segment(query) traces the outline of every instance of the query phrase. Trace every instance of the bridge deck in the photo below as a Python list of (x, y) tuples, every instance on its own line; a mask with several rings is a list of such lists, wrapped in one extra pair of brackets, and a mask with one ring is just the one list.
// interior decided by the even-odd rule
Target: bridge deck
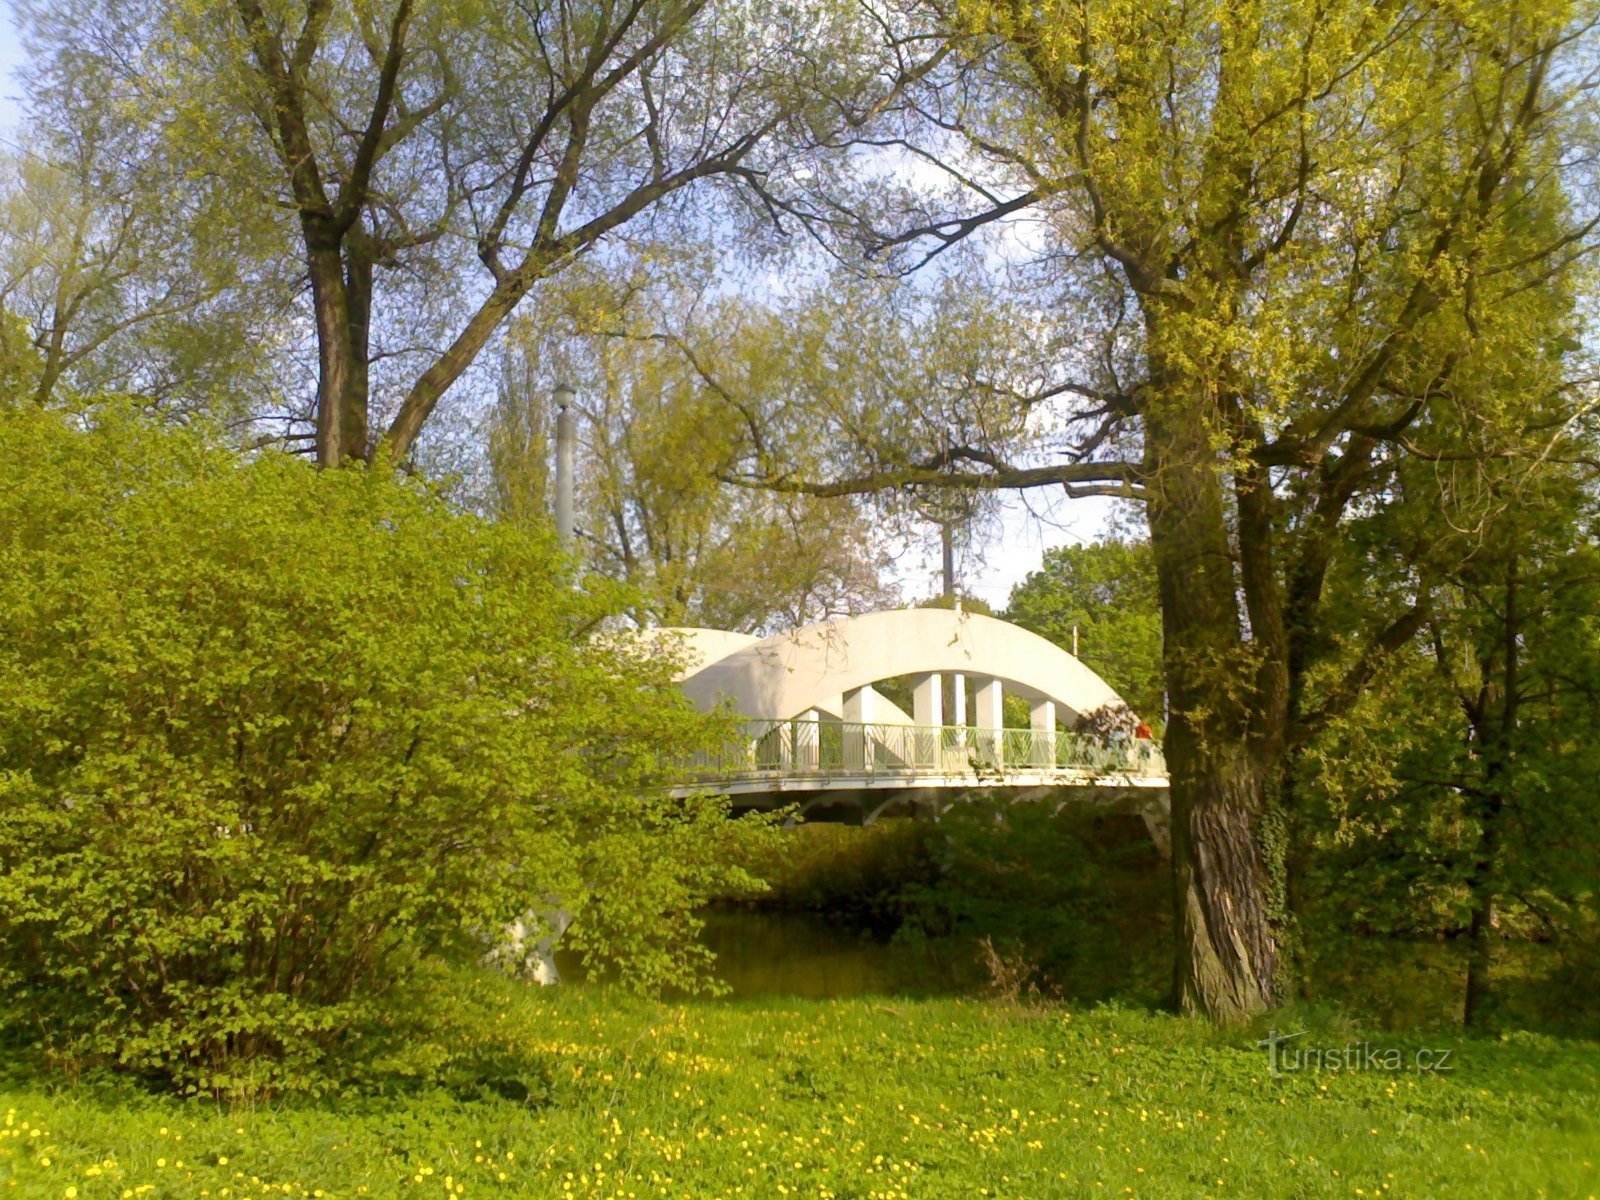
[(1057, 787), (1164, 789), (1168, 783), (1159, 745), (1146, 739), (1103, 740), (1059, 731), (851, 723), (847, 722), (754, 720), (746, 722), (741, 734), (717, 749), (699, 754), (691, 766), (696, 778), (730, 794), (892, 788), (1014, 787), (1031, 789)]

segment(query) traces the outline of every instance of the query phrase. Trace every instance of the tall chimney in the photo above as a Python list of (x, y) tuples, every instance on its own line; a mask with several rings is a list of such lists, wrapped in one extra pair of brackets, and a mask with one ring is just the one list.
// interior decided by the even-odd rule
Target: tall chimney
[(553, 390), (552, 398), (556, 409), (556, 453), (554, 515), (560, 545), (565, 552), (571, 553), (574, 545), (574, 482), (575, 432), (574, 420), (570, 407), (575, 396), (574, 388), (566, 384), (559, 384)]

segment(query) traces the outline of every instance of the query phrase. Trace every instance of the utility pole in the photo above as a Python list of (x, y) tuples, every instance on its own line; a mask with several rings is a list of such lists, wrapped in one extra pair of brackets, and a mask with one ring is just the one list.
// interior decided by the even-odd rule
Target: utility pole
[(560, 547), (569, 555), (574, 549), (574, 465), (576, 437), (573, 415), (569, 409), (576, 394), (572, 387), (563, 383), (553, 388), (552, 399), (556, 409), (556, 450), (554, 515)]
[(947, 517), (941, 523), (943, 595), (946, 600), (953, 600), (956, 593), (952, 524)]

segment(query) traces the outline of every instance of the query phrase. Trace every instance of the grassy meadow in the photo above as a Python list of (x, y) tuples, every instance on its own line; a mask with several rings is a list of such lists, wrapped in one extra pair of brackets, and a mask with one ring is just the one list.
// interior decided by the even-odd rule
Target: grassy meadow
[[(482, 1047), (475, 1070), (361, 1096), (227, 1109), (208, 1101), (166, 1098), (99, 1080), (54, 1087), (23, 1076), (0, 1087), (0, 1186), (7, 1196), (69, 1200), (242, 1197), (812, 1197), (823, 1200), (941, 1197), (1581, 1197), (1600, 1194), (1600, 1046), (1526, 1034), (1477, 1041), (1450, 1034), (1371, 1038), (1411, 1063), (1416, 1049), (1451, 1049), (1450, 1071), (1300, 1070), (1273, 1077), (1257, 1031), (1231, 1031), (1129, 1008), (1074, 1008), (958, 998), (649, 1002), (600, 986), (539, 991), (485, 975), (474, 983), (488, 1019), (472, 1036)], [(1363, 1040), (1360, 1032), (1313, 1020), (1301, 1043), (1332, 1047)]]

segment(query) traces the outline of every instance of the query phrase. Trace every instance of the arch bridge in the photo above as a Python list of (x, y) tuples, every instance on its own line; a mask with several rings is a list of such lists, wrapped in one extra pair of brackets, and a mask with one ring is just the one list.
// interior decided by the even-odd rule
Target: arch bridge
[[(1119, 695), (1078, 659), (1042, 637), (993, 617), (942, 609), (905, 609), (832, 619), (766, 638), (704, 629), (653, 630), (651, 636), (678, 647), (685, 659), (678, 686), (706, 712), (726, 705), (742, 718), (742, 728), (727, 744), (696, 759), (697, 784), (728, 795), (736, 808), (768, 809), (797, 803), (806, 819), (867, 822), (893, 811), (931, 817), (947, 805), (974, 796), (1040, 799), (1139, 814), (1163, 847), (1166, 839), (1167, 777), (1160, 747), (1131, 733), (1091, 734), (1084, 719), (1127, 710)], [(1009, 693), (1028, 702), (1028, 727), (1006, 728), (1004, 699)], [(885, 681), (910, 678), (910, 713), (879, 690)]]

